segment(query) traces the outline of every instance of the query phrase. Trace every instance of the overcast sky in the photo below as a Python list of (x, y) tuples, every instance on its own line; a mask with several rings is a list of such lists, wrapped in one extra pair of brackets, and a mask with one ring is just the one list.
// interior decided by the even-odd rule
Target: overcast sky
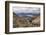
[(40, 8), (32, 7), (13, 7), (13, 12), (16, 13), (38, 13), (36, 14), (40, 13)]

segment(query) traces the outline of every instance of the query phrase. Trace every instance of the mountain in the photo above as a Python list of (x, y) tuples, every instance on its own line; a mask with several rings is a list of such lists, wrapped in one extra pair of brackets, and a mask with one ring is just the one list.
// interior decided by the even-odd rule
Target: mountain
[(39, 14), (35, 13), (37, 14), (31, 13), (16, 13), (16, 16), (39, 16), (41, 14)]

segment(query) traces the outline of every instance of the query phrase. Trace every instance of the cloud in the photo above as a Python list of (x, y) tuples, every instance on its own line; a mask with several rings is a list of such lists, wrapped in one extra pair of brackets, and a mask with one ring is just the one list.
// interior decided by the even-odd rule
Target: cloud
[(28, 8), (24, 7), (13, 7), (13, 12), (16, 13), (36, 13), (34, 14), (38, 13), (36, 14), (40, 13), (40, 8), (32, 7), (26, 7)]

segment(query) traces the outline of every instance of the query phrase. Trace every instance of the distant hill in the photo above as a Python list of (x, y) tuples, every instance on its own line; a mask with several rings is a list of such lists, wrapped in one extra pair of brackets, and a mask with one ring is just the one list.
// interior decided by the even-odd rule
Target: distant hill
[(40, 14), (39, 14), (35, 13), (37, 14), (31, 13), (16, 13), (16, 16), (40, 16)]

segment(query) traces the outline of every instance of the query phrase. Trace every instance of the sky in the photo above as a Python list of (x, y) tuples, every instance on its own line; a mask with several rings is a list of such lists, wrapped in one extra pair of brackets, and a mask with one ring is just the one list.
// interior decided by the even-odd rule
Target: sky
[(16, 13), (36, 13), (34, 14), (38, 13), (36, 14), (40, 13), (40, 8), (32, 7), (13, 7), (13, 12)]

